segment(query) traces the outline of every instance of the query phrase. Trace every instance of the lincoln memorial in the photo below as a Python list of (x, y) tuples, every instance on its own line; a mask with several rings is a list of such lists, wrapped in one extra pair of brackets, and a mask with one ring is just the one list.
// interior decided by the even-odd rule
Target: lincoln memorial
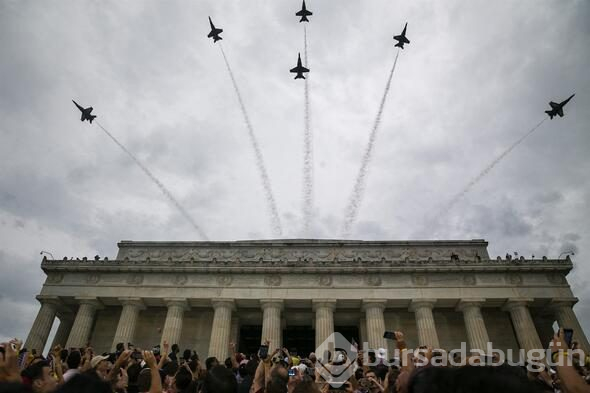
[(230, 342), (235, 342), (241, 352), (256, 352), (262, 340), (269, 339), (273, 348), (285, 346), (306, 355), (335, 330), (347, 338), (368, 344), (370, 348), (392, 348), (395, 342), (382, 338), (385, 330), (403, 330), (410, 347), (425, 345), (447, 349), (459, 348), (464, 341), (469, 348), (485, 349), (488, 340), (498, 349), (545, 349), (553, 332), (553, 323), (574, 329), (574, 337), (588, 354), (590, 347), (572, 307), (577, 300), (566, 280), (572, 266), (571, 259), (538, 259), (489, 257), (486, 240), (477, 239), (461, 241), (359, 241), (337, 240), (271, 240), (212, 242), (150, 242), (120, 241), (117, 259), (87, 258), (42, 259), (41, 267), (47, 278), (37, 298), (41, 306), (25, 344), (27, 349), (44, 349), (55, 319), (59, 324), (53, 343), (67, 348), (84, 346), (89, 341), (97, 353), (112, 351), (118, 342), (131, 342), (137, 347), (149, 349), (165, 340), (185, 348), (195, 349), (202, 359), (210, 355), (224, 360), (228, 355)]

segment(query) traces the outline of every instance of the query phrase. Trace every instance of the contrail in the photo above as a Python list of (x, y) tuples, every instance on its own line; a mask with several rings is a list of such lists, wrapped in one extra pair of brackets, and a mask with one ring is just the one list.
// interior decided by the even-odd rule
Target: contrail
[(171, 193), (155, 175), (133, 154), (96, 120), (95, 121), (96, 123), (106, 134), (109, 137), (133, 160), (154, 183), (158, 186), (161, 191), (179, 211), (190, 223), (198, 233), (203, 240), (208, 240), (208, 237), (196, 223), (184, 208)]
[(385, 87), (384, 93), (382, 97), (375, 121), (371, 131), (369, 141), (362, 159), (361, 166), (357, 176), (351, 196), (345, 212), (345, 220), (342, 232), (342, 238), (349, 237), (352, 226), (357, 218), (359, 208), (361, 204), (364, 192), (365, 185), (368, 172), (368, 167), (372, 154), (377, 135), (378, 128), (380, 124), (383, 111), (390, 87), (392, 79), (396, 66), (399, 54), (398, 50)]
[(236, 81), (232, 70), (228, 61), (225, 53), (221, 44), (219, 46), (239, 102), (240, 107), (246, 124), (250, 141), (255, 154), (256, 162), (260, 175), (264, 191), (271, 217), (271, 224), (275, 236), (282, 237), (282, 228), (280, 219), (273, 194), (269, 176), (268, 176), (262, 153), (259, 147), (253, 128), (251, 124)]
[(444, 215), (449, 212), (452, 207), (461, 199), (498, 164), (514, 149), (539, 128), (547, 118), (546, 117), (525, 134), (517, 140), (487, 166), (464, 187), (462, 191), (455, 195), (436, 217), (434, 221), (435, 223)]
[[(309, 78), (309, 73), (304, 82), (304, 96), (305, 100), (304, 107), (304, 148), (303, 171), (303, 210), (304, 236), (308, 236), (310, 232), (313, 208), (313, 136), (310, 124)], [(306, 25), (304, 25), (304, 57), (305, 67), (309, 69)]]

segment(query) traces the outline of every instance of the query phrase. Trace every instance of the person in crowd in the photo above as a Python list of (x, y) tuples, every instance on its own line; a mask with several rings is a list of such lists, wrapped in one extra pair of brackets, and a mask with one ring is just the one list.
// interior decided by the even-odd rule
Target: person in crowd
[(172, 361), (178, 362), (179, 360), (177, 355), (180, 351), (178, 344), (173, 344), (171, 348), (172, 351), (168, 354), (168, 358)]
[(63, 378), (65, 382), (69, 381), (72, 377), (80, 373), (80, 367), (82, 360), (82, 356), (79, 350), (73, 350), (69, 352), (69, 353), (66, 359), (67, 371), (63, 374)]
[(237, 382), (234, 375), (231, 370), (224, 366), (218, 365), (212, 367), (208, 372), (204, 382), (204, 388), (206, 393), (235, 393), (237, 390)]
[(27, 367), (22, 373), (23, 381), (25, 381), (25, 385), (30, 386), (33, 392), (38, 393), (47, 393), (56, 391), (58, 386), (57, 381), (51, 374), (51, 365), (46, 361), (39, 361)]

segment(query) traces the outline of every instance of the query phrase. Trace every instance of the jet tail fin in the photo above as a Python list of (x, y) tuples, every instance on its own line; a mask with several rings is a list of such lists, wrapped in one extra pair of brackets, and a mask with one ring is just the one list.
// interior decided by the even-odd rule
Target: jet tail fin
[(400, 41), (401, 42), (399, 42), (395, 45), (393, 46), (396, 47), (401, 47), (399, 48), (404, 49), (404, 43)]
[(309, 22), (309, 21), (306, 15), (302, 15), (301, 20), (300, 18), (300, 23), (303, 22)]
[(297, 74), (299, 75), (296, 75), (294, 79), (305, 79), (305, 77), (301, 74)]
[(554, 116), (553, 112), (548, 110), (549, 111), (545, 111), (546, 114), (549, 115), (550, 119), (552, 120)]
[(89, 117), (89, 121), (92, 125), (92, 121), (98, 116), (94, 115), (90, 115)]

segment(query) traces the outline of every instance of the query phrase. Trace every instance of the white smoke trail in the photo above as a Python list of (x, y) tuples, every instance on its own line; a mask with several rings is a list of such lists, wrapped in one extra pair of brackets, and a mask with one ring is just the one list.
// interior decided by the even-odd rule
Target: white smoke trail
[[(303, 171), (303, 217), (304, 229), (303, 227), (304, 236), (310, 236), (310, 232), (313, 208), (313, 136), (310, 124), (310, 111), (309, 88), (309, 72), (304, 82), (304, 95), (305, 99), (304, 108), (304, 148)], [(309, 69), (307, 38), (306, 26), (304, 24), (304, 55), (305, 67)]]
[(455, 195), (436, 217), (434, 220), (436, 224), (442, 216), (449, 212), (454, 205), (460, 200), (478, 183), (497, 165), (515, 148), (540, 127), (547, 118), (546, 117), (525, 134), (516, 141), (497, 157), (476, 176), (464, 187), (462, 191)]
[(252, 126), (236, 81), (226, 55), (220, 42), (219, 46), (239, 102), (239, 103), (247, 128), (250, 141), (255, 154), (256, 162), (260, 175), (268, 207), (271, 217), (271, 225), (275, 236), (282, 237), (282, 228), (280, 219), (273, 194), (270, 179), (267, 172), (262, 153), (260, 149)]
[(208, 237), (196, 223), (184, 208), (171, 193), (155, 175), (133, 154), (96, 120), (95, 122), (106, 134), (109, 137), (126, 153), (158, 187), (161, 191), (179, 211), (190, 223), (198, 233), (203, 240), (208, 240)]
[(345, 219), (342, 232), (342, 237), (345, 238), (349, 236), (353, 225), (358, 215), (358, 211), (360, 207), (364, 193), (365, 184), (368, 173), (368, 168), (371, 158), (377, 135), (378, 128), (380, 124), (384, 107), (390, 88), (392, 79), (396, 66), (399, 54), (398, 50), (385, 87), (384, 93), (381, 100), (374, 124), (370, 133), (370, 138), (361, 162), (361, 166), (358, 173), (350, 199), (345, 212)]

